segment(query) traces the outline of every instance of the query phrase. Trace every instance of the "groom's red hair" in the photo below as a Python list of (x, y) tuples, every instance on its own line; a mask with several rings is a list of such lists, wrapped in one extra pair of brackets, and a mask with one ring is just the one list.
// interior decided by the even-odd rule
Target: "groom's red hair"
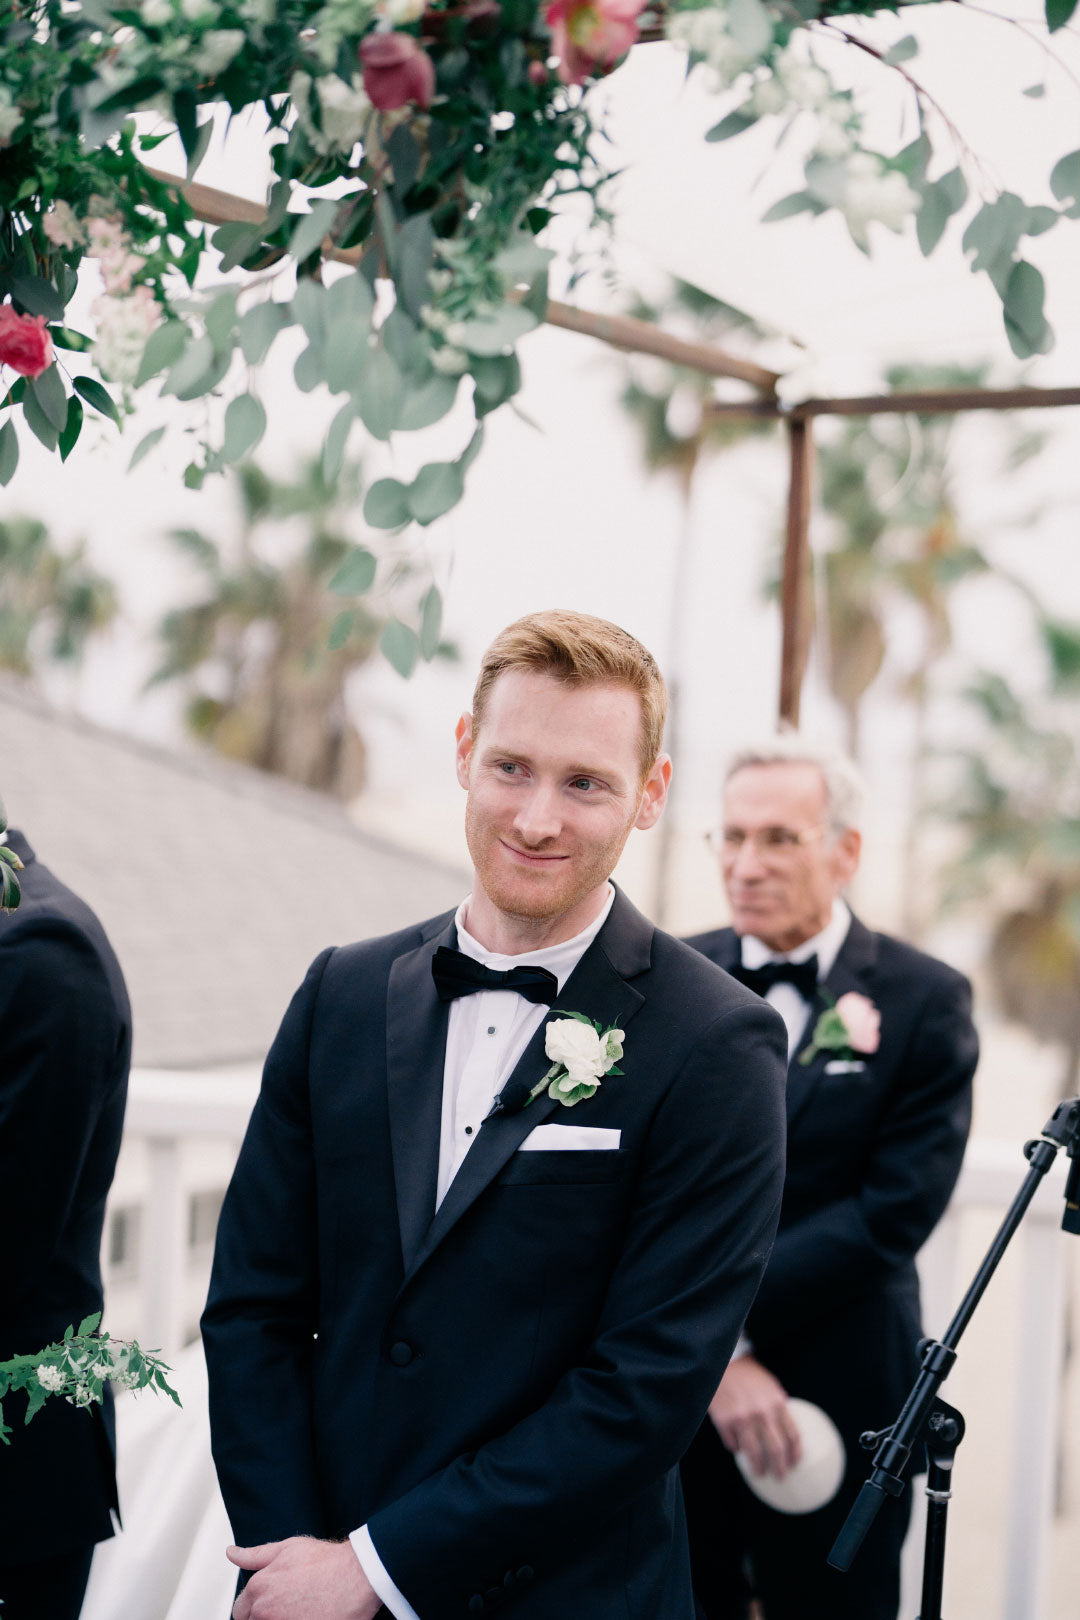
[(512, 668), (546, 674), (569, 685), (612, 685), (630, 688), (639, 697), (642, 715), (640, 754), (642, 779), (648, 775), (661, 750), (668, 701), (666, 685), (655, 659), (637, 639), (615, 624), (591, 615), (556, 609), (529, 615), (515, 622), (498, 634), (483, 656), (472, 702), (472, 734), (479, 733), (488, 696), (499, 675)]

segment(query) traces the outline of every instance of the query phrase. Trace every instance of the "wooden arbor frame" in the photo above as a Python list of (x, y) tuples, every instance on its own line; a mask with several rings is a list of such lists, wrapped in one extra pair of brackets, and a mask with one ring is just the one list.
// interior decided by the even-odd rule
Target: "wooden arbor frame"
[[(1080, 387), (912, 391), (844, 398), (811, 398), (785, 408), (776, 394), (781, 375), (714, 345), (684, 340), (637, 318), (599, 314), (550, 300), (544, 316), (548, 324), (594, 338), (621, 351), (649, 354), (708, 376), (738, 380), (754, 391), (746, 401), (715, 402), (707, 408), (712, 418), (765, 419), (783, 421), (788, 435), (789, 471), (781, 597), (782, 639), (778, 721), (798, 726), (802, 686), (811, 642), (812, 610), (809, 537), (814, 465), (813, 421), (821, 415), (866, 416), (881, 414), (950, 414), (975, 410), (999, 411), (1080, 405)], [(247, 199), (159, 171), (151, 171), (183, 192), (196, 217), (207, 223), (260, 223), (266, 210)], [(324, 257), (356, 264), (360, 250), (340, 251), (327, 239)]]

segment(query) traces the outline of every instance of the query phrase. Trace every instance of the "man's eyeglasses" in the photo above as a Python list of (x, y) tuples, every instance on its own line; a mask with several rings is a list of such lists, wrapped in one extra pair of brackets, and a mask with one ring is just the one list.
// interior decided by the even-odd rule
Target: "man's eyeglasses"
[(731, 858), (737, 855), (744, 846), (749, 845), (759, 857), (776, 859), (793, 854), (795, 850), (809, 843), (826, 830), (823, 824), (799, 830), (780, 826), (765, 827), (750, 833), (736, 826), (713, 829), (706, 833), (706, 841), (714, 854)]

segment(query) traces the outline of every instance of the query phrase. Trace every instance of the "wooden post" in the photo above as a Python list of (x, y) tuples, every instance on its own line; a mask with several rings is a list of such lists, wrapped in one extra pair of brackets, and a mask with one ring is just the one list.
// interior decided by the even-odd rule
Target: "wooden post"
[(811, 422), (805, 418), (787, 421), (790, 463), (786, 534), (781, 598), (782, 634), (779, 722), (798, 728), (801, 688), (809, 651), (811, 609), (809, 527), (812, 484), (813, 439)]

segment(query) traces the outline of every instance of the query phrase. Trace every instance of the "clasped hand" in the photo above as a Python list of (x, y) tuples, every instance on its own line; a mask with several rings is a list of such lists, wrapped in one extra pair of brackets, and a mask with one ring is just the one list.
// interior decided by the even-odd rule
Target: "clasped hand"
[(802, 1447), (799, 1432), (789, 1410), (787, 1393), (777, 1378), (751, 1354), (745, 1354), (731, 1362), (709, 1407), (709, 1417), (727, 1450), (746, 1453), (754, 1473), (761, 1475), (771, 1473), (781, 1479), (801, 1459)]
[(285, 1540), (248, 1548), (229, 1546), (226, 1556), (241, 1569), (254, 1572), (232, 1607), (232, 1620), (370, 1620), (382, 1609), (381, 1601), (369, 1583), (350, 1543), (324, 1541), (309, 1537), (291, 1537)]

